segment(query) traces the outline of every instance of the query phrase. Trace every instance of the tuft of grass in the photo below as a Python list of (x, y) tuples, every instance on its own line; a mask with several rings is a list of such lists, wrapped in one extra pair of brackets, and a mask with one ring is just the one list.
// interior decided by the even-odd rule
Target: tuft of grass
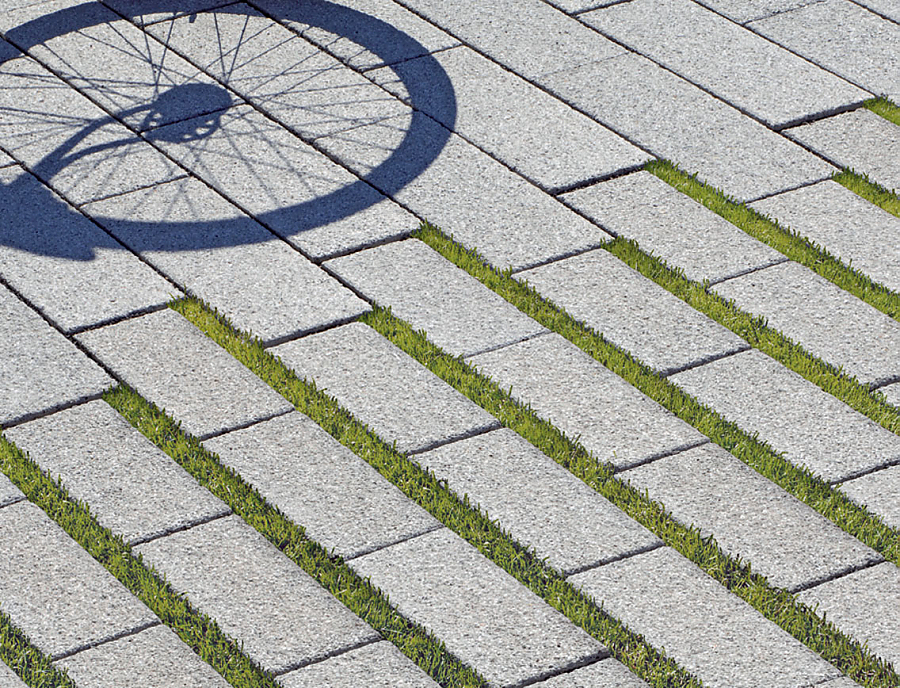
[(877, 183), (870, 180), (867, 175), (859, 174), (852, 170), (847, 169), (833, 175), (833, 180), (839, 183), (859, 196), (897, 217), (900, 217), (900, 197), (894, 192), (889, 190)]
[(900, 107), (895, 104), (889, 99), (881, 97), (871, 99), (862, 104), (864, 107), (895, 124), (900, 127)]
[(75, 684), (68, 676), (65, 670), (56, 668), (52, 663), (51, 658), (30, 643), (26, 636), (13, 624), (7, 615), (0, 611), (0, 660), (8, 666), (31, 688), (76, 688)]

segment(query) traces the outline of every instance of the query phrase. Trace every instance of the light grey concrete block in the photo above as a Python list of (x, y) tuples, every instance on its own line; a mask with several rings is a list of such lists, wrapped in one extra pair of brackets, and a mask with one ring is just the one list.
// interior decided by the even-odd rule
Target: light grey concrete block
[(759, 686), (809, 686), (840, 675), (839, 671), (672, 549), (661, 548), (651, 552), (614, 563), (574, 576), (569, 580), (635, 633), (640, 633), (655, 648), (665, 648), (666, 654), (695, 675), (709, 688), (755, 688)]
[(0, 662), (0, 688), (27, 688), (26, 684), (4, 663)]
[(619, 662), (611, 657), (599, 662), (533, 685), (542, 688), (644, 688), (649, 685), (638, 678)]
[(798, 263), (790, 261), (717, 284), (713, 289), (722, 297), (733, 300), (743, 310), (766, 318), (769, 326), (781, 332), (814, 355), (838, 367), (864, 384), (875, 385), (900, 379), (900, 323)]
[(30, 174), (17, 167), (0, 169), (0, 275), (66, 333), (162, 305), (171, 298), (181, 295), (179, 289), (152, 270)]
[(821, 0), (702, 0), (701, 4), (741, 24), (783, 12), (787, 12)]
[(332, 688), (356, 688), (361, 685), (371, 688), (437, 688), (438, 684), (389, 642), (376, 642), (327, 660), (302, 668), (279, 677), (276, 681), (286, 688), (318, 688), (325, 686)]
[(107, 404), (99, 399), (7, 430), (5, 435), (21, 449), (26, 451), (45, 473), (62, 481), (71, 496), (87, 503), (100, 524), (131, 543), (156, 536), (230, 512), (228, 507), (199, 484), (183, 469), (148, 440)]
[(500, 425), (498, 421), (372, 329), (361, 323), (351, 324), (290, 342), (270, 349), (302, 378), (314, 381), (318, 388), (337, 399), (340, 404), (388, 443), (396, 442), (397, 449), (404, 452), (418, 451)]
[[(850, 168), (889, 189), (900, 189), (900, 127), (867, 109), (854, 111), (788, 130), (787, 134), (843, 167)], [(897, 43), (900, 44), (900, 26), (897, 26)], [(898, 71), (900, 71), (900, 58), (898, 58)]]
[(768, 444), (793, 464), (806, 468), (828, 482), (837, 482), (895, 461), (900, 457), (900, 438), (761, 352), (753, 349), (673, 376), (672, 381), (704, 404)]
[(788, 227), (817, 244), (846, 263), (892, 290), (900, 292), (900, 252), (891, 249), (900, 234), (900, 219), (857, 195), (837, 182), (829, 180), (817, 184), (767, 198), (753, 203), (752, 208), (778, 221), (784, 227)]
[(635, 240), (641, 248), (665, 261), (669, 266), (681, 268), (688, 279), (717, 281), (786, 260), (784, 256), (765, 244), (751, 237), (726, 220), (650, 173), (642, 171), (565, 194), (560, 198), (615, 235)]
[(408, 322), (417, 330), (424, 329), (432, 342), (453, 355), (467, 355), (513, 342), (546, 331), (542, 326), (425, 244), (417, 240), (407, 240), (378, 247), (327, 262), (326, 267), (364, 296), (382, 306), (390, 307), (394, 315)]
[(900, 407), (900, 383), (895, 383), (881, 388), (877, 390), (883, 394), (888, 402), (896, 406)]
[(591, 119), (467, 47), (460, 47), (438, 53), (431, 59), (413, 60), (374, 72), (369, 76), (409, 103), (410, 99), (403, 84), (410, 81), (440, 84), (441, 80), (434, 72), (441, 69), (450, 77), (455, 93), (452, 108), (443, 92), (421, 96), (412, 104), (551, 193), (597, 178), (637, 167), (649, 160), (650, 156)]
[[(606, 499), (511, 430), (502, 429), (443, 446), (415, 457), (416, 462), (430, 470), (460, 496), (466, 495), (522, 544), (533, 547), (538, 556), (564, 575), (587, 567), (627, 556), (661, 544), (657, 537), (626, 515)], [(516, 476), (511, 484), (508, 476)]]
[(599, 249), (520, 273), (515, 278), (525, 281), (576, 319), (583, 322), (611, 342), (663, 375), (750, 347), (745, 341), (628, 266), (606, 250)]
[(267, 671), (280, 673), (381, 638), (379, 634), (351, 612), (307, 574), (237, 516), (230, 516), (158, 539), (135, 548), (145, 562), (162, 574), (175, 590), (183, 594), (197, 610), (212, 617), (225, 633), (242, 645), (244, 652)]
[(704, 537), (713, 536), (725, 551), (750, 563), (754, 571), (767, 577), (773, 585), (793, 590), (883, 559), (880, 555), (843, 531), (821, 515), (717, 445), (708, 444), (638, 467), (620, 475), (640, 491), (647, 491), (650, 498), (664, 505), (676, 519), (685, 525), (698, 527)]
[(109, 7), (132, 20), (139, 25), (151, 24), (158, 21), (167, 20), (183, 14), (191, 14), (230, 4), (234, 1), (232, 0), (101, 0)]
[(5, 555), (0, 558), (0, 597), (3, 601), (3, 611), (37, 648), (52, 658), (159, 622), (149, 609), (135, 597), (42, 511), (31, 502), (22, 502), (0, 509), (0, 547)]
[(7, 425), (50, 410), (99, 395), (115, 382), (101, 368), (87, 357), (5, 287), (0, 286), (0, 378), (4, 381), (0, 388), (0, 424)]
[(689, 0), (634, 0), (582, 15), (578, 18), (632, 49), (679, 74), (771, 127), (780, 128), (817, 115), (827, 114), (865, 101), (871, 94), (859, 88)]
[(893, 466), (841, 483), (837, 487), (854, 501), (867, 507), (869, 511), (881, 517), (885, 523), (894, 528), (900, 528), (900, 501), (897, 497), (900, 492), (900, 466)]
[(0, 167), (5, 167), (10, 166), (16, 164), (16, 161), (7, 154), (0, 151)]
[(9, 479), (6, 475), (0, 473), (0, 507), (5, 506), (24, 500), (25, 496)]
[(900, 23), (900, 6), (890, 0), (858, 0), (858, 4), (862, 5), (879, 14), (896, 22)]
[(189, 433), (201, 438), (232, 429), (291, 410), (291, 405), (179, 314), (168, 309), (81, 334), (77, 339), (142, 396), (167, 411)]
[(309, 537), (342, 557), (351, 558), (437, 528), (440, 524), (364, 461), (334, 439), (307, 417), (299, 413), (292, 413), (205, 441), (204, 445), (257, 490), (271, 504), (304, 529)]
[(369, 310), (369, 305), (197, 179), (187, 178), (85, 206), (86, 211), (120, 240), (175, 281), (229, 318), (237, 328), (251, 332), (265, 342), (271, 342), (351, 320)]
[(604, 647), (450, 530), (444, 528), (386, 549), (352, 560), (349, 565), (389, 596), (399, 612), (428, 629), (444, 642), (448, 650), (481, 674), (491, 686), (513, 686), (570, 668), (607, 654)]
[(803, 592), (798, 597), (799, 601), (817, 609), (819, 613), (827, 615), (827, 619), (859, 642), (866, 643), (872, 653), (896, 666), (900, 665), (900, 616), (896, 613), (900, 605), (900, 569), (894, 563), (886, 562), (876, 566), (855, 572)]
[[(477, 249), (484, 258), (498, 268), (525, 268), (553, 258), (589, 248), (609, 239), (609, 235), (521, 177), (425, 115), (418, 113), (352, 130), (345, 134), (318, 139), (317, 144), (342, 161), (413, 212), (441, 228), (469, 248)], [(436, 158), (432, 159), (433, 150), (406, 147), (392, 159), (410, 127), (424, 140), (439, 141), (449, 136)], [(389, 169), (380, 167), (390, 159)], [(405, 185), (398, 184), (397, 177), (406, 181)]]
[(571, 438), (576, 438), (601, 461), (610, 462), (617, 468), (625, 468), (658, 456), (695, 446), (707, 441), (704, 436), (650, 399), (573, 344), (556, 334), (550, 334), (474, 357), (469, 361), (516, 399), (530, 406), (538, 416), (551, 422)]
[(196, 654), (168, 627), (157, 626), (133, 635), (89, 649), (56, 662), (56, 667), (66, 670), (79, 688), (104, 688), (115, 685), (139, 685), (145, 688), (226, 688), (229, 684), (209, 665)]
[(540, 84), (631, 141), (659, 157), (670, 159), (686, 171), (739, 200), (746, 201), (827, 178), (835, 171), (832, 166), (728, 105), (641, 56), (631, 53), (541, 78)]
[[(896, 102), (900, 91), (900, 55), (896, 49), (900, 38), (900, 25), (886, 20), (847, 0), (825, 0), (806, 5), (794, 11), (782, 13), (747, 24), (753, 30), (875, 94), (887, 96)], [(827, 35), (829, 40), (822, 40), (823, 35)]]

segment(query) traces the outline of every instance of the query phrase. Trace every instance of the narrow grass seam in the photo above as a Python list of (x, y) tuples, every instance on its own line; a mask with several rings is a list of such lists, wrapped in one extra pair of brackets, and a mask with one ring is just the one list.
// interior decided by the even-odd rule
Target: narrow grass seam
[(7, 615), (0, 610), (0, 661), (8, 665), (24, 683), (31, 688), (77, 688), (65, 669), (59, 669), (52, 664), (51, 658), (30, 642), (22, 631), (15, 626)]

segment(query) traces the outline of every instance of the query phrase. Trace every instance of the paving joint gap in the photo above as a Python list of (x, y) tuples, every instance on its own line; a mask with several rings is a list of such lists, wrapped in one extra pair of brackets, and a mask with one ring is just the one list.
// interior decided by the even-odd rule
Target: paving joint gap
[(833, 486), (838, 486), (843, 483), (891, 468), (900, 465), (900, 458), (896, 458), (876, 467), (856, 472), (846, 477), (841, 477), (840, 479), (832, 481), (829, 484)]
[(786, 129), (816, 122), (835, 116), (843, 114), (860, 109), (864, 109), (864, 104), (870, 100), (875, 95), (865, 89), (870, 96), (864, 99), (800, 117), (783, 124), (775, 125), (769, 128), (780, 133)]
[(696, 442), (681, 446), (649, 456), (637, 462), (621, 468), (615, 468), (613, 473), (614, 477), (633, 469), (644, 466), (659, 461), (663, 459), (672, 457), (699, 447), (709, 444), (713, 444), (712, 440), (705, 436), (704, 439)]
[(166, 302), (141, 308), (130, 312), (126, 314), (117, 316), (100, 321), (91, 324), (73, 328), (67, 331), (67, 336), (74, 337), (83, 333), (137, 318), (169, 308)]
[(613, 180), (641, 170), (646, 163), (640, 163), (620, 168), (614, 171), (598, 175), (564, 186), (547, 189), (546, 193), (555, 197), (567, 193), (585, 188), (600, 183)]
[(573, 576), (611, 564), (623, 561), (667, 546), (664, 542), (660, 541), (626, 553), (621, 554), (615, 557), (584, 565), (571, 570), (563, 572), (563, 577), (567, 579)]
[[(147, 184), (143, 184), (123, 191), (118, 191), (104, 195), (93, 197), (83, 202), (77, 204), (69, 201), (74, 207), (80, 210), (86, 206), (91, 204), (116, 198), (130, 194), (137, 191), (152, 189), (160, 185), (160, 182), (152, 182)], [(161, 183), (166, 184), (174, 182), (193, 176), (187, 171), (183, 171), (182, 174), (166, 180)], [(135, 134), (149, 145), (154, 145), (142, 137), (141, 132), (131, 131)], [(77, 93), (82, 94), (74, 87), (70, 87)], [(50, 186), (48, 182), (41, 180), (45, 185)], [(114, 121), (119, 124), (125, 124), (119, 120)]]
[(502, 428), (502, 423), (495, 417), (492, 423), (460, 433), (449, 438), (445, 438), (431, 442), (421, 447), (417, 447), (404, 453), (408, 457), (415, 456), (444, 446), (475, 437), (486, 434), (489, 432)]
[(264, 417), (254, 419), (223, 430), (218, 430), (196, 438), (202, 442), (216, 438), (229, 433), (249, 428), (259, 424), (267, 422), (275, 418), (292, 413), (295, 409), (287, 409), (272, 413)]
[(754, 349), (754, 347), (745, 341), (746, 346), (735, 349), (725, 352), (711, 355), (700, 361), (694, 362), (672, 369), (660, 372), (659, 376), (663, 378), (667, 378), (673, 375), (700, 367)]
[[(833, 180), (834, 174), (807, 181), (766, 194), (761, 195), (757, 197), (751, 198), (741, 202), (731, 200), (736, 203), (740, 203), (749, 207), (750, 204), (776, 196), (812, 186), (826, 181)], [(841, 168), (839, 166), (835, 166), (840, 172)], [(829, 164), (833, 164), (828, 160)], [(810, 150), (809, 152), (814, 152)]]
[(796, 586), (788, 589), (790, 593), (795, 594), (809, 590), (824, 584), (830, 582), (840, 579), (857, 572), (887, 563), (886, 559), (882, 559), (877, 561), (872, 561), (847, 567), (840, 571), (813, 581)]
[(372, 553), (382, 551), (392, 547), (396, 545), (406, 543), (423, 536), (437, 531), (443, 529), (447, 528), (447, 526), (438, 521), (437, 525), (430, 526), (429, 528), (419, 533), (416, 533), (382, 545), (375, 546), (349, 556), (343, 557), (344, 562), (349, 562)]
[(731, 280), (743, 277), (780, 265), (787, 262), (791, 262), (791, 259), (782, 255), (782, 258), (777, 259), (773, 262), (763, 265), (752, 267), (737, 273), (720, 278), (716, 280), (710, 280), (706, 283), (709, 287), (722, 284)]
[(51, 656), (51, 661), (55, 662), (67, 658), (84, 651), (91, 649), (135, 635), (149, 629), (163, 625), (162, 621), (158, 619), (156, 620), (147, 622), (136, 627), (99, 640), (94, 642), (82, 645), (70, 650)]
[(515, 684), (510, 684), (510, 688), (525, 688), (534, 684), (545, 681), (554, 677), (571, 673), (577, 670), (597, 663), (611, 656), (610, 652), (604, 648), (593, 655), (574, 662), (567, 666), (557, 670), (548, 671)]
[(274, 677), (282, 676), (293, 671), (320, 663), (376, 643), (386, 641), (383, 637), (364, 640), (350, 646), (338, 649), (330, 652), (323, 656), (307, 661), (296, 662), (282, 669), (271, 672)]
[(491, 346), (478, 351), (461, 355), (461, 358), (465, 359), (469, 359), (479, 355), (493, 352), (513, 345), (522, 343), (552, 333), (548, 330), (544, 331), (525, 335), (515, 340)]
[(576, 257), (589, 252), (602, 249), (608, 244), (612, 242), (616, 237), (611, 235), (610, 239), (601, 242), (587, 247), (562, 254), (507, 271), (510, 275), (514, 275), (524, 271), (549, 265), (570, 258)]
[(143, 537), (132, 540), (125, 543), (130, 547), (134, 547), (146, 544), (169, 536), (177, 533), (181, 533), (202, 525), (204, 525), (229, 516), (233, 515), (233, 511), (229, 508), (227, 512), (216, 514), (193, 520), (191, 522), (159, 532), (147, 535)]

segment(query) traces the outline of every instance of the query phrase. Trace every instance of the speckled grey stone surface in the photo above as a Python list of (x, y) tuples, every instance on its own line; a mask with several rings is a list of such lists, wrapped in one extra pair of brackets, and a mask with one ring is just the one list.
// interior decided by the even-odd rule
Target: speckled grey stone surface
[(0, 285), (0, 379), (4, 380), (0, 388), (0, 424), (6, 425), (58, 407), (99, 395), (115, 383), (106, 373), (4, 286)]
[(751, 207), (816, 243), (844, 262), (892, 290), (900, 292), (900, 253), (885, 249), (893, 244), (900, 235), (900, 219), (857, 195), (837, 182), (829, 180), (755, 202)]
[(900, 407), (900, 383), (894, 383), (878, 389), (878, 391), (883, 394), (888, 402), (896, 406)]
[(380, 638), (379, 634), (351, 612), (307, 574), (237, 516), (229, 516), (140, 545), (135, 550), (199, 611), (212, 617), (223, 631), (242, 645), (245, 653), (268, 671), (279, 673)]
[(183, 469), (148, 440), (107, 404), (98, 400), (11, 428), (5, 432), (8, 439), (27, 452), (42, 470), (55, 478), (60, 477), (71, 497), (86, 502), (101, 525), (132, 543), (230, 512), (228, 507), (199, 484)]
[(756, 433), (777, 452), (782, 452), (791, 463), (808, 468), (826, 481), (837, 482), (871, 469), (891, 463), (900, 458), (900, 438), (759, 351), (753, 349), (673, 376), (672, 382), (749, 433)]
[(820, 0), (703, 0), (701, 4), (741, 24), (778, 13), (789, 11)]
[(629, 470), (619, 476), (641, 491), (648, 491), (650, 498), (664, 505), (680, 523), (699, 528), (704, 537), (712, 535), (726, 552), (750, 563), (754, 571), (767, 577), (772, 585), (793, 590), (864, 565), (882, 560), (881, 556), (720, 447), (712, 443)]
[(0, 662), (0, 688), (27, 688), (26, 684), (4, 663)]
[(473, 357), (470, 362), (506, 391), (519, 401), (530, 405), (537, 415), (551, 422), (571, 438), (576, 438), (602, 462), (611, 462), (617, 469), (631, 466), (653, 457), (694, 446), (707, 441), (704, 436), (650, 399), (584, 352), (557, 334), (549, 334), (505, 348)]
[(0, 509), (0, 549), (5, 554), (0, 559), (0, 597), (3, 601), (3, 611), (39, 650), (53, 657), (159, 622), (155, 615), (35, 505), (29, 502), (21, 502)]
[(642, 249), (665, 261), (671, 268), (681, 268), (688, 279), (716, 281), (788, 259), (772, 248), (748, 235), (729, 222), (649, 172), (641, 171), (562, 195), (561, 199), (590, 218), (615, 235), (635, 240)]
[(855, 572), (803, 592), (798, 597), (799, 601), (812, 607), (818, 605), (819, 615), (826, 614), (828, 619), (840, 629), (861, 643), (866, 643), (872, 653), (896, 666), (900, 665), (900, 616), (896, 613), (900, 605), (900, 569), (894, 563), (886, 562), (876, 566)]
[(641, 551), (662, 543), (657, 537), (626, 515), (598, 493), (510, 429), (499, 430), (456, 442), (416, 456), (415, 461), (432, 471), (460, 496), (468, 495), (469, 500), (495, 519), (520, 543), (533, 547), (539, 557), (564, 574)]
[(362, 685), (371, 688), (437, 688), (438, 684), (389, 642), (382, 641), (370, 644), (315, 664), (294, 671), (277, 678), (277, 682), (285, 688), (320, 688), (324, 686), (331, 688), (357, 688)]
[(617, 346), (663, 375), (750, 347), (745, 341), (628, 266), (606, 250), (599, 249), (517, 274), (517, 279), (526, 281), (541, 294)]
[(415, 330), (424, 329), (432, 342), (453, 355), (467, 355), (513, 342), (547, 330), (520, 310), (422, 242), (415, 239), (377, 247), (325, 263), (325, 267), (336, 274), (364, 297), (392, 310), (393, 314), (411, 324)]
[(446, 441), (499, 425), (497, 420), (440, 379), (371, 328), (361, 323), (351, 324), (287, 343), (271, 350), (301, 377), (311, 380), (388, 443), (396, 442), (399, 451), (422, 450)]
[(184, 14), (190, 14), (229, 4), (234, 0), (138, 0), (102, 0), (105, 4), (141, 25), (148, 24)]
[(9, 505), (25, 499), (24, 495), (9, 479), (6, 475), (0, 472), (0, 507)]
[(854, 501), (867, 507), (869, 511), (879, 516), (890, 526), (894, 528), (900, 528), (900, 479), (900, 466), (892, 466), (885, 469), (872, 473), (841, 483), (837, 487)]
[(592, 657), (608, 654), (605, 648), (458, 536), (445, 528), (350, 561), (350, 566), (389, 596), (398, 611), (440, 637), (450, 651), (485, 677), (491, 686), (512, 686), (575, 666)]
[(865, 384), (875, 385), (900, 379), (900, 323), (800, 264), (790, 261), (714, 285), (714, 291), (724, 298), (731, 300), (742, 310), (766, 318), (769, 327), (781, 332), (815, 356), (832, 364)]
[(896, 22), (900, 23), (900, 5), (898, 5), (891, 0), (858, 0), (858, 4), (865, 6), (871, 10), (891, 19)]
[(809, 688), (860, 688), (860, 684), (847, 677), (843, 676), (842, 677), (827, 681)]
[(204, 446), (218, 455), (226, 466), (233, 469), (269, 502), (306, 531), (307, 535), (330, 551), (347, 558), (359, 555), (439, 527), (439, 523), (367, 464), (304, 415), (294, 412), (205, 441)]
[(157, 626), (130, 636), (86, 650), (56, 663), (57, 668), (65, 669), (79, 688), (106, 688), (113, 685), (139, 685), (146, 688), (226, 688), (229, 684), (209, 665), (196, 654), (168, 627)]
[(178, 313), (167, 309), (158, 312), (81, 334), (77, 339), (140, 394), (157, 405), (182, 424), (184, 431), (202, 438), (291, 410), (290, 404)]
[(687, 670), (693, 673), (709, 688), (755, 688), (759, 686), (809, 686), (840, 675), (839, 671), (669, 547), (660, 549), (617, 562), (571, 577), (570, 581), (604, 607), (605, 611), (620, 620), (632, 631), (641, 634), (655, 648), (665, 648), (667, 654)]
[(608, 658), (596, 663), (549, 679), (535, 684), (539, 688), (644, 688), (649, 685), (641, 680), (629, 671), (624, 665), (612, 658)]

